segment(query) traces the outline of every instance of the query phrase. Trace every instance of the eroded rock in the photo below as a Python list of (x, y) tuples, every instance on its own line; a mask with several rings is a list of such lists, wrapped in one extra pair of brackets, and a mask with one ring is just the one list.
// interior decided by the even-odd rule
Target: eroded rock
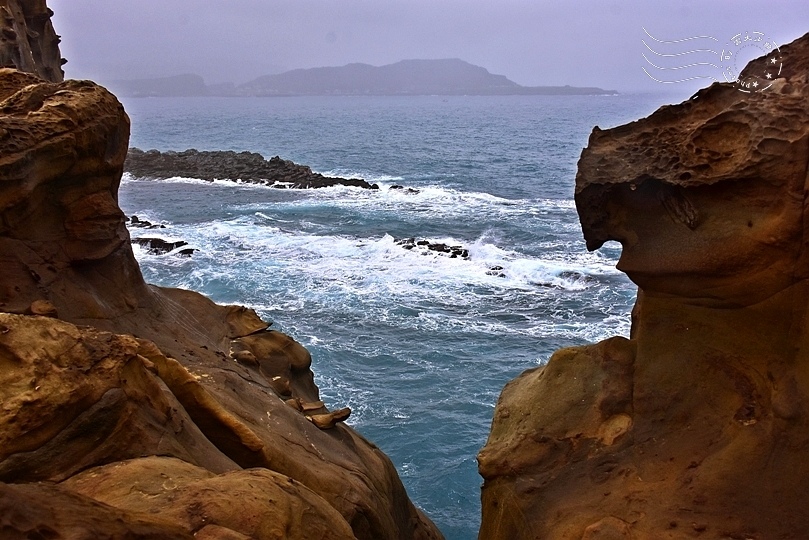
[[(77, 484), (68, 482), (76, 473), (132, 460), (160, 454), (217, 475), (204, 481), (222, 489), (214, 496), (204, 489), (185, 491), (186, 509), (198, 495), (201, 508), (236, 508), (241, 493), (224, 477), (250, 481), (254, 473), (242, 469), (259, 468), (256, 478), (269, 490), (277, 489), (279, 475), (304, 486), (283, 496), (319, 510), (314, 522), (340, 514), (329, 531), (341, 538), (345, 522), (359, 539), (442, 538), (432, 523), (411, 504), (389, 458), (343, 423), (323, 431), (283, 400), (319, 401), (308, 352), (290, 337), (274, 331), (251, 310), (240, 306), (220, 306), (195, 292), (146, 285), (133, 255), (125, 217), (116, 203), (128, 142), (128, 120), (120, 103), (104, 89), (89, 82), (46, 83), (15, 70), (0, 70), (0, 133), (14, 133), (13, 137), (0, 137), (0, 329), (0, 372), (3, 407), (0, 417), (0, 480), (13, 483), (0, 500), (16, 517), (6, 530), (57, 538), (97, 535), (97, 525), (107, 519), (117, 520), (112, 533), (134, 538), (186, 538), (191, 530), (199, 537), (256, 537), (263, 526), (249, 521), (208, 523), (197, 530), (198, 521), (167, 525), (142, 516), (122, 503), (120, 508), (100, 510), (98, 501), (109, 495), (106, 488), (79, 494)], [(21, 514), (16, 498), (26, 501), (42, 496), (57, 507), (49, 511), (40, 504)], [(60, 320), (30, 315), (33, 305), (52, 306)], [(251, 352), (257, 363), (242, 363), (230, 356), (235, 349)], [(287, 534), (306, 536), (305, 522), (288, 521), (279, 513), (277, 522), (305, 528)], [(56, 488), (30, 483), (42, 480), (63, 482)], [(320, 502), (309, 504), (312, 493), (335, 512), (331, 513)], [(288, 387), (278, 387), (275, 376), (288, 381)], [(269, 505), (263, 511), (275, 515)]]
[[(783, 71), (767, 91), (749, 93), (729, 84), (714, 84), (683, 104), (663, 107), (647, 118), (609, 130), (595, 129), (580, 159), (576, 183), (576, 202), (588, 248), (594, 249), (613, 239), (624, 246), (618, 266), (639, 286), (630, 339), (614, 338), (595, 345), (558, 351), (544, 367), (528, 371), (507, 385), (497, 405), (490, 437), (478, 460), (484, 480), (482, 538), (799, 538), (809, 529), (809, 481), (804, 450), (809, 444), (809, 379), (807, 372), (809, 273), (806, 173), (809, 167), (809, 34), (780, 49)], [(771, 58), (762, 58), (746, 68), (759, 70)]]
[(66, 61), (61, 56), (59, 48), (60, 38), (55, 32), (51, 22), (52, 12), (46, 5), (45, 0), (1, 0), (0, 5), (0, 68), (13, 68), (37, 75), (42, 79), (53, 82), (61, 82), (65, 76), (61, 67)]

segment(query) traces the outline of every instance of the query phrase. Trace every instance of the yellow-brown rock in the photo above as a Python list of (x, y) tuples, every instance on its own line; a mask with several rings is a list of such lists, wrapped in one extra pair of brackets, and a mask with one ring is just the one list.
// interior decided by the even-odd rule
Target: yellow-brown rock
[[(623, 249), (618, 266), (639, 286), (630, 339), (614, 338), (595, 345), (558, 351), (544, 367), (527, 372), (507, 385), (496, 408), (490, 439), (478, 458), (484, 480), (482, 538), (625, 539), (749, 539), (804, 538), (809, 527), (809, 372), (807, 307), (809, 303), (807, 171), (809, 167), (809, 35), (781, 48), (776, 58), (784, 67), (770, 89), (749, 93), (732, 84), (715, 84), (682, 104), (662, 108), (648, 118), (609, 130), (595, 129), (580, 159), (576, 185), (576, 202), (588, 247), (594, 250), (610, 239), (621, 242)], [(747, 67), (763, 73), (771, 55)]]
[[(201, 537), (176, 524), (162, 520), (157, 516), (134, 515), (49, 483), (7, 484), (0, 482), (0, 533), (4, 540), (25, 540), (46, 538), (56, 540), (91, 539), (102, 538), (114, 540), (190, 540)], [(230, 538), (223, 535), (216, 538), (225, 539)]]
[(84, 471), (63, 482), (60, 486), (144, 519), (152, 518), (176, 524), (196, 535), (203, 529), (217, 527), (219, 536), (226, 531), (234, 532), (256, 540), (303, 540), (307, 539), (346, 540), (354, 538), (350, 526), (325, 500), (298, 482), (263, 468), (242, 470), (216, 475), (207, 470), (174, 458), (150, 457), (109, 464)]
[[(97, 537), (106, 518), (116, 520), (109, 528), (111, 538), (179, 538), (195, 532), (198, 538), (284, 538), (440, 539), (440, 532), (411, 503), (389, 458), (342, 422), (324, 431), (284, 400), (312, 403), (320, 401), (308, 351), (291, 337), (271, 330), (252, 310), (238, 306), (219, 306), (195, 292), (146, 285), (134, 258), (117, 195), (128, 144), (129, 122), (121, 104), (106, 90), (88, 81), (48, 83), (17, 71), (0, 68), (0, 380), (0, 480), (7, 483), (0, 499), (16, 516), (7, 530), (24, 537), (32, 531), (49, 538)], [(165, 470), (191, 468), (201, 475), (186, 484), (172, 511), (179, 515), (200, 507), (215, 520), (203, 523), (192, 515), (149, 537), (166, 523), (144, 516), (142, 506), (113, 495), (139, 475), (132, 472), (142, 459), (160, 455)], [(84, 491), (76, 473), (85, 478), (99, 467), (109, 481)], [(56, 509), (21, 503), (52, 494)], [(255, 495), (245, 494), (243, 483), (256, 484)], [(72, 514), (88, 507), (86, 521)], [(156, 499), (168, 501), (173, 494), (160, 492)], [(325, 407), (305, 414), (330, 414)], [(338, 410), (333, 419), (345, 419), (347, 412)], [(62, 482), (58, 487), (31, 482)]]

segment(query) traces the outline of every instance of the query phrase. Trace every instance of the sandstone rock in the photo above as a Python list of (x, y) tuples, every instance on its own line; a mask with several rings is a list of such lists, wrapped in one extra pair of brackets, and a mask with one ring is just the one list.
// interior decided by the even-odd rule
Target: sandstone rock
[(65, 319), (108, 317), (130, 311), (149, 294), (128, 244), (129, 238), (116, 198), (128, 136), (129, 122), (119, 102), (102, 88), (86, 81), (70, 81), (59, 84), (46, 83), (12, 70), (0, 70), (0, 86), (6, 96), (0, 103), (0, 133), (12, 133), (11, 137), (0, 137), (0, 305), (1, 310), (23, 313), (34, 300), (45, 299), (51, 302)]
[[(809, 442), (809, 380), (806, 376), (809, 292), (809, 265), (806, 178), (809, 162), (809, 35), (781, 48), (782, 74), (766, 92), (747, 93), (730, 84), (714, 84), (681, 105), (663, 107), (649, 117), (608, 131), (595, 129), (580, 159), (576, 185), (576, 202), (588, 247), (593, 250), (608, 240), (618, 240), (624, 248), (618, 265), (639, 287), (630, 340), (615, 338), (595, 345), (558, 351), (544, 367), (529, 371), (507, 385), (497, 405), (489, 441), (478, 457), (484, 480), (482, 538), (801, 538), (809, 528), (809, 476), (804, 452)], [(767, 58), (756, 61), (746, 69), (761, 69)]]
[(0, 482), (0, 529), (4, 540), (52, 539), (61, 540), (100, 538), (119, 540), (193, 540), (195, 536), (176, 524), (161, 520), (158, 515), (136, 515), (117, 509), (51, 484), (43, 483), (13, 485)]
[(51, 22), (52, 11), (46, 6), (45, 0), (0, 0), (0, 67), (13, 68), (34, 74), (42, 79), (53, 82), (62, 82), (64, 75), (61, 67), (66, 61), (61, 56), (59, 49), (60, 36), (56, 35)]
[(220, 539), (227, 532), (236, 533), (255, 540), (355, 539), (350, 526), (334, 508), (312, 491), (292, 479), (262, 468), (236, 471), (215, 475), (204, 469), (174, 458), (156, 456), (108, 464), (87, 470), (63, 482), (61, 487), (106, 504), (134, 516), (154, 516), (179, 526), (196, 535), (201, 529), (216, 527)]
[(333, 412), (321, 414), (313, 414), (306, 416), (310, 421), (320, 429), (332, 429), (340, 422), (345, 421), (350, 416), (351, 410), (348, 408), (343, 408)]
[(28, 314), (49, 317), (58, 318), (58, 312), (54, 305), (46, 300), (35, 300), (31, 305), (28, 310)]
[[(283, 401), (273, 386), (274, 376), (289, 380), (289, 397), (308, 402), (320, 401), (308, 351), (290, 337), (274, 331), (251, 310), (240, 306), (219, 306), (195, 292), (146, 285), (134, 258), (124, 215), (115, 202), (128, 142), (128, 120), (120, 103), (104, 89), (89, 82), (45, 83), (13, 70), (0, 70), (0, 312), (0, 394), (0, 482), (64, 481), (91, 468), (154, 455), (172, 457), (216, 475), (256, 467), (290, 478), (312, 491), (341, 516), (332, 529), (337, 535), (344, 521), (359, 539), (441, 538), (433, 524), (411, 504), (390, 460), (377, 448), (342, 423), (324, 432)], [(8, 529), (58, 537), (96, 536), (92, 527), (118, 512), (88, 510), (89, 525), (69, 514), (99, 504), (59, 487), (53, 500), (58, 507), (48, 514), (38, 505)], [(187, 537), (185, 529), (158, 524), (151, 530), (127, 513), (110, 528), (112, 537), (143, 538)], [(228, 537), (251, 536), (252, 529), (233, 529), (225, 522), (198, 528), (199, 535)], [(60, 320), (27, 316), (34, 301), (47, 301), (57, 310)], [(53, 489), (30, 485), (11, 486), (11, 493), (26, 493), (24, 500), (47, 495)], [(227, 488), (212, 502), (198, 490), (200, 504), (236, 508)], [(259, 366), (242, 365), (230, 357), (230, 350), (250, 351)], [(286, 492), (307, 504), (309, 491)], [(147, 536), (164, 526), (165, 535)]]
[(136, 148), (130, 148), (125, 164), (125, 170), (138, 177), (160, 178), (187, 177), (211, 181), (216, 180), (229, 180), (264, 184), (281, 188), (309, 189), (341, 185), (360, 187), (368, 189), (378, 189), (378, 184), (370, 184), (362, 179), (349, 179), (337, 177), (327, 177), (319, 173), (312, 172), (310, 168), (276, 156), (267, 161), (259, 153), (224, 151), (199, 151), (192, 149), (181, 152), (160, 152), (156, 150), (143, 151)]
[(144, 348), (134, 338), (85, 329), (57, 320), (0, 313), (0, 352), (4, 368), (0, 372), (3, 407), (0, 411), (0, 481), (61, 480), (93, 464), (153, 454), (171, 455), (216, 472), (238, 469), (237, 465), (217, 449), (190, 419), (184, 408), (157, 375), (154, 364), (141, 355)]

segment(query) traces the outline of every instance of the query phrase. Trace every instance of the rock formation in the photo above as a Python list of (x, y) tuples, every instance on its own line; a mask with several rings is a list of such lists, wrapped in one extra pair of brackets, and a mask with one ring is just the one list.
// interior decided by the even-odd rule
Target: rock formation
[(348, 410), (329, 411), (319, 399), (307, 350), (288, 336), (272, 330), (252, 310), (237, 306), (219, 306), (195, 292), (146, 285), (134, 258), (124, 216), (116, 201), (128, 144), (129, 122), (121, 104), (103, 88), (85, 80), (50, 83), (19, 71), (0, 68), (0, 395), (0, 529), (4, 538), (304, 538), (419, 539), (441, 538), (439, 531), (411, 504), (389, 458), (343, 423)]
[(180, 177), (194, 178), (211, 181), (219, 179), (265, 184), (273, 187), (305, 189), (345, 185), (378, 190), (378, 184), (370, 184), (362, 179), (348, 179), (337, 177), (327, 177), (319, 173), (312, 172), (311, 168), (276, 156), (267, 161), (259, 153), (224, 151), (199, 151), (192, 149), (180, 152), (160, 152), (156, 150), (143, 151), (136, 148), (130, 148), (124, 166), (126, 171), (137, 177), (161, 178)]
[(53, 82), (63, 81), (64, 74), (61, 66), (67, 61), (61, 58), (59, 47), (60, 37), (56, 35), (51, 22), (52, 11), (46, 6), (45, 0), (0, 0), (0, 68), (14, 68), (37, 75), (43, 79)]
[[(544, 367), (529, 370), (506, 386), (497, 405), (489, 440), (479, 456), (479, 471), (484, 478), (482, 538), (627, 539), (699, 538), (746, 539), (804, 538), (809, 527), (809, 369), (809, 244), (808, 179), (809, 157), (809, 34), (749, 65), (745, 73), (769, 73), (776, 81), (764, 92), (745, 92), (734, 84), (714, 84), (680, 105), (663, 107), (649, 117), (608, 131), (595, 128), (578, 164), (575, 199), (589, 250), (612, 239), (624, 246), (618, 266), (639, 286), (630, 339), (616, 337), (594, 345), (559, 350)], [(783, 63), (782, 72), (766, 68)]]

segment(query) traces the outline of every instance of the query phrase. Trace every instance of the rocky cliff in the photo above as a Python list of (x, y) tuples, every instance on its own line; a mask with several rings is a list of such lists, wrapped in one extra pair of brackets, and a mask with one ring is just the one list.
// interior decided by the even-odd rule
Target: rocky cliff
[(51, 22), (52, 11), (46, 6), (45, 0), (0, 0), (0, 67), (13, 68), (35, 74), (48, 81), (59, 82), (63, 80), (64, 74), (61, 67), (67, 61), (61, 58), (59, 47), (60, 37), (56, 35)]
[(290, 337), (272, 330), (251, 310), (237, 306), (218, 306), (195, 292), (146, 285), (134, 258), (117, 195), (128, 144), (129, 120), (117, 98), (87, 80), (50, 83), (16, 70), (0, 69), (0, 442), (0, 531), (3, 538), (303, 538), (428, 539), (442, 536), (410, 502), (391, 462), (380, 450), (342, 423), (350, 410), (329, 411), (321, 401), (312, 376), (310, 354)]
[(627, 539), (699, 538), (746, 539), (804, 538), (809, 527), (809, 352), (809, 201), (809, 34), (748, 66), (746, 71), (776, 80), (766, 91), (750, 92), (731, 84), (715, 84), (680, 105), (663, 107), (648, 118), (606, 131), (595, 128), (579, 161), (575, 197), (587, 246), (592, 250), (613, 239), (624, 247), (618, 266), (639, 286), (630, 339), (616, 337), (591, 346), (559, 350), (544, 367), (529, 370), (506, 386), (498, 403), (489, 440), (479, 456), (479, 470), (484, 478), (482, 538)]

